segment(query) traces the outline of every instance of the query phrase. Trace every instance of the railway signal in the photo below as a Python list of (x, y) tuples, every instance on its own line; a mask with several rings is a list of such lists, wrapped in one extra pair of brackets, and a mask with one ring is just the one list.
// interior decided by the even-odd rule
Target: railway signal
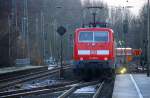
[(66, 28), (62, 27), (64, 26), (59, 26), (61, 27), (58, 27), (57, 31), (60, 36), (63, 36), (66, 32)]
[(64, 76), (63, 75), (63, 64), (62, 63), (63, 59), (62, 55), (63, 57), (62, 51), (63, 53), (62, 41), (62, 37), (66, 32), (66, 28), (63, 27), (63, 26), (59, 26), (61, 27), (58, 27), (57, 31), (60, 36), (61, 36), (61, 44), (60, 48), (61, 46), (60, 55), (61, 53), (60, 57), (60, 61), (61, 59), (60, 64), (61, 67), (60, 72), (60, 77)]
[(132, 54), (135, 56), (140, 56), (142, 53), (143, 52), (139, 49), (134, 49)]

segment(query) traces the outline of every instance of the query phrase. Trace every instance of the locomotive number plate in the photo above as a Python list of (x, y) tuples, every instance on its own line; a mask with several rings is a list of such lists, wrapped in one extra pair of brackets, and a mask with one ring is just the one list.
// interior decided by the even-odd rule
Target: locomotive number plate
[(92, 50), (91, 49), (90, 54), (97, 54), (97, 51), (96, 50)]

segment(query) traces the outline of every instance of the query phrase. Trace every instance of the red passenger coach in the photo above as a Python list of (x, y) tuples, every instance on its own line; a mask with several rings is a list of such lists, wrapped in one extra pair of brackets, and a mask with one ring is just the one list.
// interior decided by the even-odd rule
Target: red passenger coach
[(76, 29), (74, 39), (74, 70), (77, 74), (78, 73), (86, 72), (90, 74), (90, 72), (96, 72), (97, 75), (97, 72), (101, 72), (105, 70), (106, 73), (106, 71), (113, 72), (114, 68), (115, 68), (114, 64), (115, 54), (114, 36), (113, 30), (109, 28), (78, 28), (80, 29)]

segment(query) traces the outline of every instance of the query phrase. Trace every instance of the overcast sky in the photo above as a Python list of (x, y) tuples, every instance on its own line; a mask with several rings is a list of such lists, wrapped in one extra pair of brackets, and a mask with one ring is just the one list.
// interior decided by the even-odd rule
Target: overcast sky
[[(102, 1), (106, 2), (109, 6), (123, 6), (121, 7), (126, 6), (132, 6), (134, 7), (130, 8), (131, 12), (135, 15), (138, 15), (139, 11), (146, 2), (147, 4), (147, 0), (128, 0), (128, 3), (127, 0), (91, 0), (91, 3), (93, 1), (94, 2), (98, 1)], [(82, 2), (87, 0), (81, 0)]]
[[(103, 0), (103, 1), (107, 2), (108, 5), (113, 6), (133, 6), (133, 8), (130, 8), (131, 12), (136, 15), (138, 15), (139, 11), (146, 2), (147, 4), (147, 0), (128, 0), (128, 3), (127, 0)], [(110, 3), (110, 1), (111, 1), (111, 2)]]

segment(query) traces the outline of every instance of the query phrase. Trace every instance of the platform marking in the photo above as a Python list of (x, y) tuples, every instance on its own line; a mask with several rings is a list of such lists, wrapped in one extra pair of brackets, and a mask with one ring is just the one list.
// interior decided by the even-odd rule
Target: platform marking
[(130, 77), (136, 89), (139, 96), (139, 98), (143, 98), (143, 95), (142, 95), (140, 90), (136, 82), (131, 74), (130, 73)]

